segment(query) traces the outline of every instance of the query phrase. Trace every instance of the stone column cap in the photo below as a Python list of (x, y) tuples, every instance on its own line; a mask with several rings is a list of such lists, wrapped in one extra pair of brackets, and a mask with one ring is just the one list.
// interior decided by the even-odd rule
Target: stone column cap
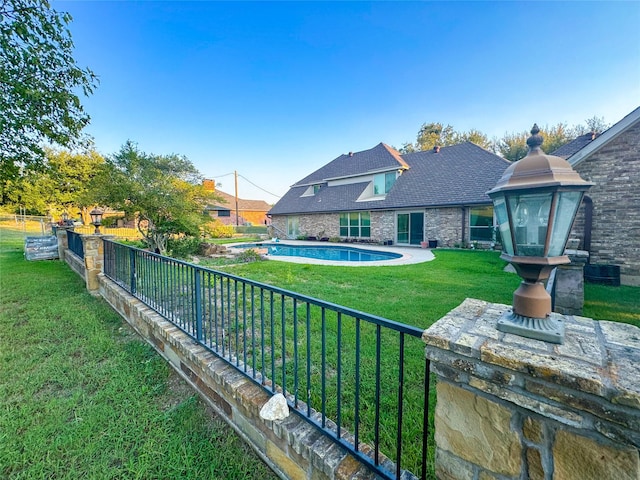
[(640, 328), (629, 324), (606, 321), (596, 321), (583, 317), (553, 313), (551, 315), (565, 322), (565, 344), (557, 345), (501, 332), (496, 329), (497, 320), (510, 306), (473, 299), (466, 299), (462, 304), (424, 331), (422, 338), (427, 345), (427, 357), (432, 358), (433, 351), (431, 347), (452, 352), (509, 370), (558, 384), (574, 390), (603, 397), (613, 403), (640, 409)]

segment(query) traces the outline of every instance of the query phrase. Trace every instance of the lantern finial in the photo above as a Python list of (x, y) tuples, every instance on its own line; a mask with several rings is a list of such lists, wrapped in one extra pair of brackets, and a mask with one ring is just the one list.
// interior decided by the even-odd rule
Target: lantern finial
[(531, 135), (526, 142), (529, 148), (529, 151), (532, 152), (537, 150), (541, 150), (541, 146), (544, 140), (540, 132), (540, 128), (535, 123), (530, 131)]

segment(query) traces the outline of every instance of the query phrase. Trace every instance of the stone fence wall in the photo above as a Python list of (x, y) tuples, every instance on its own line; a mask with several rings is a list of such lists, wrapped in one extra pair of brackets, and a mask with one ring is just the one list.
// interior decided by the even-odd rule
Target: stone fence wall
[(85, 258), (81, 259), (66, 248), (66, 231), (60, 229), (57, 234), (60, 248), (65, 251), (61, 257), (83, 278), (90, 293), (101, 296), (171, 365), (258, 454), (281, 478), (297, 480), (309, 480), (372, 479), (377, 478), (367, 466), (293, 412), (283, 420), (272, 421), (263, 419), (259, 414), (262, 408), (273, 396), (233, 367), (198, 344), (182, 331), (114, 283), (101, 272), (103, 265), (103, 237), (98, 235), (82, 236)]

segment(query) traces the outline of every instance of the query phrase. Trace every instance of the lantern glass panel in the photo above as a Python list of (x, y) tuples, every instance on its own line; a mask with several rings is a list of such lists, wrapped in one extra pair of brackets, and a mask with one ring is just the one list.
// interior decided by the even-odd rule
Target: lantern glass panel
[(562, 192), (558, 192), (558, 204), (555, 214), (553, 224), (553, 230), (551, 234), (548, 256), (558, 256), (563, 255), (566, 244), (572, 225), (574, 219), (582, 198), (583, 192), (579, 191), (566, 191)]
[(506, 204), (504, 196), (500, 196), (494, 199), (494, 209), (502, 241), (503, 248), (506, 253), (510, 255), (514, 255), (514, 251)]
[(515, 255), (522, 256), (527, 256), (544, 257), (545, 246), (552, 195), (554, 194), (550, 193), (536, 193), (514, 194), (507, 197), (512, 217), (515, 241)]

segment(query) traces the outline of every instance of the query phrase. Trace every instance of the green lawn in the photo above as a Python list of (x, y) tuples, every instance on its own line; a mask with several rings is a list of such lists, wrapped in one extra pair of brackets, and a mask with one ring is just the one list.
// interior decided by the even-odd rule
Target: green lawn
[[(497, 252), (483, 251), (434, 249), (436, 260), (426, 263), (402, 266), (384, 267), (344, 267), (305, 265), (285, 262), (269, 261), (230, 266), (218, 265), (213, 268), (256, 280), (400, 322), (426, 328), (457, 306), (467, 297), (511, 305), (513, 292), (521, 281), (517, 275), (503, 272), (505, 264)], [(586, 283), (584, 316), (600, 320), (611, 320), (629, 323), (640, 327), (640, 287), (613, 287)]]
[(27, 262), (22, 257), (22, 234), (0, 228), (0, 404), (0, 478), (15, 479), (147, 479), (204, 478), (227, 479), (277, 477), (233, 431), (230, 427), (210, 410), (151, 347), (137, 336), (105, 302), (88, 294), (81, 279), (60, 261)]

